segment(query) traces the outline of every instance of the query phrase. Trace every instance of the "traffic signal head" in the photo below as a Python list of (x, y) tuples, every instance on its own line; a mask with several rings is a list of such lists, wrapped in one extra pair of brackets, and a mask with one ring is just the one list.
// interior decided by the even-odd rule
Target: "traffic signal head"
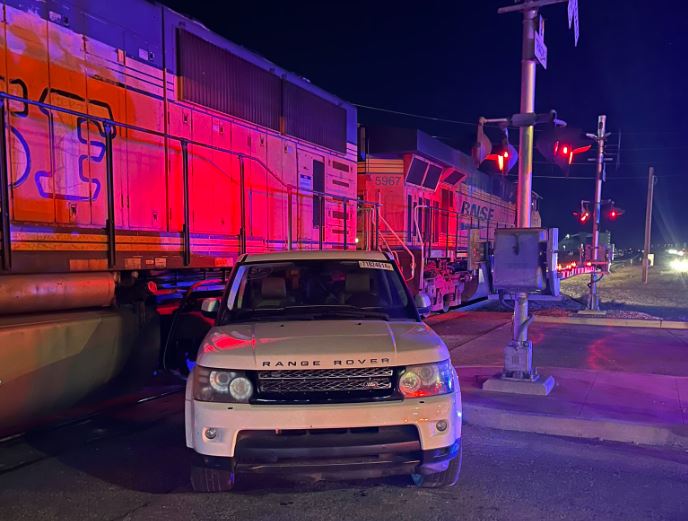
[(590, 150), (591, 145), (585, 137), (580, 129), (565, 127), (558, 127), (550, 126), (537, 137), (536, 148), (544, 158), (560, 167), (567, 176), (570, 168), (576, 155), (582, 154)]

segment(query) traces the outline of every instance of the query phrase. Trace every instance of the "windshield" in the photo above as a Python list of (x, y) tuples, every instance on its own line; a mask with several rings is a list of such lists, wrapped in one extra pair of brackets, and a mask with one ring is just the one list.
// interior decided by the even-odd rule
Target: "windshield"
[(418, 315), (403, 281), (391, 262), (335, 260), (299, 260), (284, 262), (251, 263), (239, 266), (229, 289), (226, 305), (218, 323), (276, 320), (373, 319), (382, 320), (409, 319), (418, 320)]

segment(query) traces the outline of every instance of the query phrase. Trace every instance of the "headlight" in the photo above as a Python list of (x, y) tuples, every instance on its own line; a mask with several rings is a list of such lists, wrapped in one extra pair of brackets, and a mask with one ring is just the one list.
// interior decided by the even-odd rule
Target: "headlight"
[(676, 259), (671, 261), (670, 266), (673, 270), (681, 273), (685, 273), (688, 272), (688, 260), (680, 259)]
[(414, 398), (447, 394), (454, 391), (454, 369), (449, 360), (437, 363), (411, 366), (406, 367), (399, 377), (399, 390), (405, 398)]
[(253, 395), (253, 385), (251, 381), (244, 372), (219, 369), (212, 369), (199, 366), (194, 367), (194, 380), (193, 389), (194, 399), (201, 401), (212, 402), (232, 402), (247, 403)]

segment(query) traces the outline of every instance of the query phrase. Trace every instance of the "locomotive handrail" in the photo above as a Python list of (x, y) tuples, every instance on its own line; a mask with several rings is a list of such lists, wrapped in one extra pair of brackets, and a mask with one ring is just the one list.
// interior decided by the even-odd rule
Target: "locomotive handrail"
[(420, 276), (421, 284), (424, 276), (425, 253), (424, 252), (424, 240), (420, 228), (419, 223), (419, 219), (420, 209), (425, 208), (430, 208), (430, 205), (417, 205), (414, 209), (414, 223), (416, 230), (416, 232), (420, 242)]
[[(2, 270), (11, 270), (11, 245), (9, 205), (9, 173), (6, 142), (6, 115), (11, 101), (38, 107), (45, 110), (59, 112), (102, 124), (105, 136), (106, 160), (106, 180), (108, 192), (108, 210), (105, 226), (108, 237), (108, 264), (112, 269), (116, 264), (115, 218), (114, 203), (114, 175), (112, 162), (113, 150), (113, 129), (120, 128), (179, 142), (181, 148), (183, 167), (184, 213), (185, 221), (181, 231), (183, 238), (183, 261), (185, 266), (191, 263), (191, 250), (189, 208), (189, 197), (188, 146), (191, 145), (223, 153), (238, 158), (240, 165), (240, 182), (242, 186), (242, 222), (240, 232), (242, 252), (246, 250), (245, 204), (243, 200), (244, 184), (244, 160), (253, 161), (261, 167), (285, 189), (288, 195), (294, 192), (327, 198), (343, 203), (345, 210), (349, 202), (355, 201), (357, 205), (363, 205), (375, 208), (378, 215), (381, 203), (362, 200), (358, 198), (301, 188), (285, 182), (261, 159), (252, 155), (155, 130), (117, 121), (109, 118), (86, 113), (40, 101), (30, 99), (0, 91), (0, 230), (2, 234)], [(291, 237), (291, 218), (288, 224), (288, 232)], [(347, 240), (345, 235), (343, 246), (347, 247)], [(348, 228), (345, 220), (345, 233)]]
[(247, 154), (200, 142), (183, 137), (126, 123), (122, 123), (109, 118), (88, 114), (59, 106), (14, 95), (0, 91), (0, 98), (27, 104), (72, 115), (78, 117), (83, 117), (89, 120), (99, 122), (106, 126), (116, 127), (152, 135), (163, 138), (167, 138), (191, 145), (203, 147), (212, 150), (229, 154), (230, 155), (251, 160), (257, 163), (261, 166), (285, 187), (291, 186), (282, 180), (259, 158)]
[(5, 110), (4, 100), (0, 105), (0, 216), (1, 220), (0, 225), (0, 230), (2, 237), (0, 245), (2, 248), (2, 268), (5, 272), (11, 270), (11, 249), (9, 195), (9, 174), (7, 158), (7, 148), (5, 139), (6, 133)]
[[(415, 257), (411, 251), (404, 242), (384, 218), (381, 214), (377, 216), (399, 242), (409, 255), (411, 259), (411, 274), (409, 278), (405, 278), (405, 282), (413, 279), (415, 275)], [(379, 234), (379, 231), (376, 231), (382, 239), (387, 245), (390, 250), (389, 245), (383, 235)]]
[[(456, 234), (458, 238), (459, 225), (461, 220), (465, 221), (469, 218), (455, 211), (437, 207), (433, 207), (429, 205), (423, 204), (414, 207), (414, 224), (417, 237), (418, 237), (420, 249), (420, 274), (424, 273), (425, 257), (425, 239), (420, 228), (420, 211), (424, 209), (437, 212), (456, 216)], [(487, 239), (489, 242), (489, 218), (488, 221)], [(478, 217), (478, 229), (480, 229), (480, 220)], [(448, 245), (448, 230), (447, 232), (447, 247)], [(432, 245), (432, 239), (428, 242)], [(454, 248), (458, 248), (458, 244), (456, 244)], [(471, 228), (472, 226), (472, 216), (471, 218)], [(431, 245), (429, 249), (433, 249)]]
[[(195, 140), (126, 123), (122, 123), (111, 119), (85, 113), (43, 102), (17, 96), (0, 90), (0, 98), (23, 103), (84, 118), (102, 123), (102, 124), (148, 134), (177, 141), (189, 145), (198, 146), (256, 162), (275, 178), (285, 188), (297, 189), (295, 185), (286, 183), (261, 159), (251, 155), (225, 148), (196, 141)], [(381, 203), (370, 201), (362, 201), (355, 197), (351, 197), (305, 189), (297, 188), (300, 193), (307, 193), (350, 201), (359, 201), (372, 206), (381, 206)]]

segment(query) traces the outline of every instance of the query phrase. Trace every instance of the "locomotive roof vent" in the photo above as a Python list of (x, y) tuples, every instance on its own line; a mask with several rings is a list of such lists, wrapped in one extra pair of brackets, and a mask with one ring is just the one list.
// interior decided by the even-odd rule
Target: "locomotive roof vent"
[(455, 185), (459, 183), (468, 176), (460, 172), (453, 168), (447, 168), (444, 172), (442, 178), (442, 182), (452, 185)]

